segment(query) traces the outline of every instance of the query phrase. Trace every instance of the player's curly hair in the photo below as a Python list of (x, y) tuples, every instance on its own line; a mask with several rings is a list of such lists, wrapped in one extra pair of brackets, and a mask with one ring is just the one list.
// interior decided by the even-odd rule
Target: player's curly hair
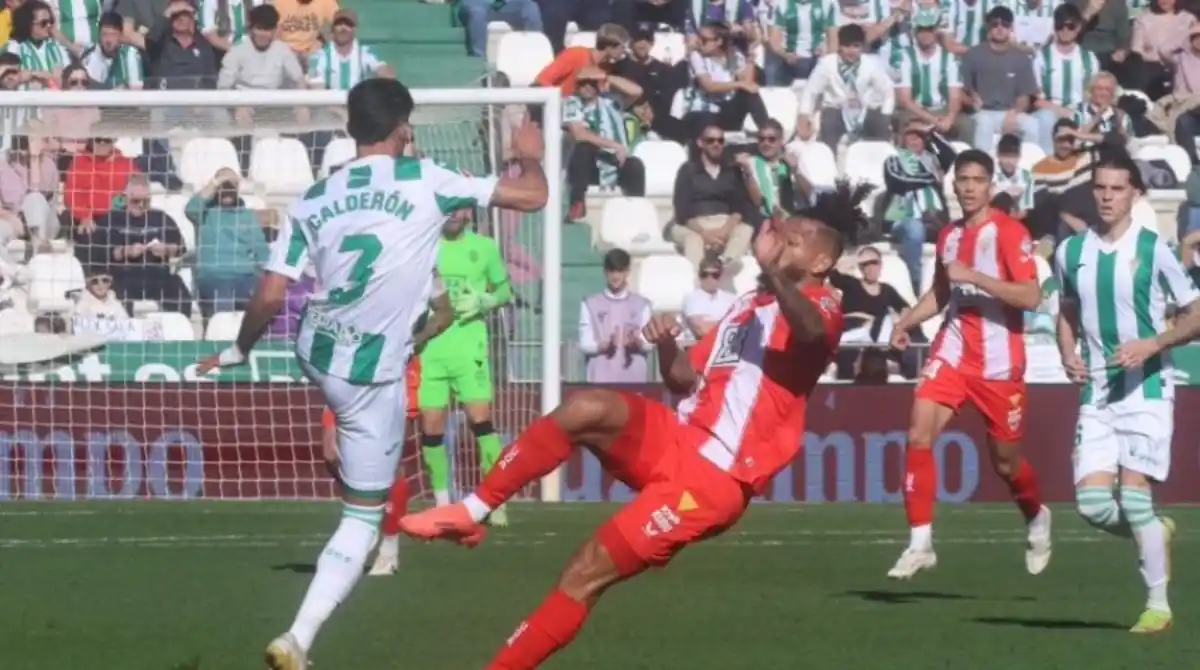
[(870, 184), (863, 182), (854, 183), (847, 179), (837, 179), (833, 191), (826, 191), (819, 194), (812, 205), (797, 212), (796, 216), (819, 221), (836, 233), (834, 255), (835, 259), (841, 256), (846, 246), (857, 246), (859, 238), (871, 227), (869, 219), (860, 206), (870, 194), (873, 188)]

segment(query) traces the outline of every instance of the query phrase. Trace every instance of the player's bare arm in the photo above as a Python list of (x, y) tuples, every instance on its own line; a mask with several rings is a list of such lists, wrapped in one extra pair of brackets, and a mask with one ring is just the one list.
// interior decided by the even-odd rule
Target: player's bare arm
[(952, 261), (946, 264), (947, 277), (951, 283), (957, 283), (974, 285), (1009, 306), (1025, 310), (1035, 309), (1041, 301), (1041, 292), (1036, 278), (1026, 281), (1013, 282), (997, 279), (977, 271), (958, 261)]
[(243, 364), (247, 355), (261, 338), (270, 324), (285, 304), (287, 290), (290, 280), (281, 274), (265, 270), (245, 312), (234, 346), (203, 360), (197, 367), (198, 374), (206, 374), (213, 369), (222, 366), (228, 367)]
[(676, 319), (663, 315), (654, 315), (643, 329), (643, 335), (646, 341), (657, 348), (660, 373), (666, 387), (673, 393), (688, 393), (694, 388), (697, 378), (696, 373), (689, 359), (679, 346), (676, 339), (682, 331)]
[(1176, 318), (1175, 326), (1155, 337), (1145, 338), (1124, 343), (1118, 348), (1110, 362), (1128, 369), (1140, 367), (1151, 357), (1175, 347), (1190, 342), (1200, 336), (1200, 301), (1193, 301), (1181, 309), (1180, 313)]
[(1075, 383), (1086, 383), (1089, 371), (1078, 353), (1079, 329), (1079, 310), (1077, 301), (1064, 295), (1060, 301), (1060, 310), (1056, 320), (1056, 339), (1062, 364), (1069, 379)]
[(430, 301), (431, 314), (425, 321), (424, 326), (414, 333), (413, 340), (413, 348), (418, 351), (428, 342), (439, 335), (450, 327), (454, 320), (454, 313), (448, 292), (443, 292)]
[(544, 143), (539, 125), (528, 121), (514, 133), (513, 152), (522, 173), (516, 177), (505, 176), (499, 180), (491, 200), (491, 205), (525, 212), (535, 212), (545, 207), (548, 199), (548, 181), (542, 165), (544, 153)]

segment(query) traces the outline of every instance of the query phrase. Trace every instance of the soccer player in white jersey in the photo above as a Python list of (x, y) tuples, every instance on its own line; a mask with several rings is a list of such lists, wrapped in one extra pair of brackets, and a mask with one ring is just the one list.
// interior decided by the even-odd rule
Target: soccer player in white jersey
[(469, 177), (428, 160), (409, 159), (402, 154), (414, 135), (408, 120), (414, 105), (410, 92), (394, 79), (370, 78), (353, 87), (347, 97), (347, 133), (356, 141), (357, 157), (336, 173), (314, 185), (288, 212), (258, 287), (248, 306), (235, 344), (199, 365), (201, 375), (217, 367), (240, 366), (283, 304), (287, 287), (311, 260), (320, 289), (309, 301), (297, 336), (296, 353), (302, 370), (322, 391), (336, 418), (343, 513), (338, 527), (317, 560), (315, 574), (290, 630), (272, 641), (265, 652), (271, 670), (306, 670), (309, 650), (316, 633), (361, 577), (365, 561), (377, 538), (386, 495), (393, 482), (403, 440), (406, 400), (405, 370), (411, 350), (414, 323), (423, 312), (432, 288), (437, 245), (448, 214), (465, 207), (496, 206), (530, 213), (545, 206), (549, 186), (540, 163), (543, 152), (540, 131), (530, 123), (515, 133), (514, 150), (523, 174), (515, 177)]
[[(1146, 634), (1164, 631), (1173, 623), (1166, 590), (1170, 576), (1170, 542), (1175, 530), (1172, 520), (1155, 515), (1151, 483), (1164, 481), (1168, 475), (1173, 425), (1173, 372), (1168, 349), (1200, 336), (1200, 294), (1159, 234), (1131, 223), (1132, 202), (1145, 191), (1138, 167), (1125, 151), (1101, 154), (1092, 178), (1100, 220), (1064, 241), (1056, 252), (1055, 266), (1061, 280), (1062, 298), (1057, 330), (1063, 365), (1072, 380), (1083, 385), (1073, 457), (1078, 512), (1089, 524), (1119, 537), (1134, 538), (1139, 550), (1142, 575), (1148, 590), (1147, 607), (1130, 632)], [(1173, 329), (1165, 325), (1165, 312), (1169, 303), (1177, 304), (1183, 314)], [(1120, 487), (1120, 502), (1114, 498), (1114, 486)]]

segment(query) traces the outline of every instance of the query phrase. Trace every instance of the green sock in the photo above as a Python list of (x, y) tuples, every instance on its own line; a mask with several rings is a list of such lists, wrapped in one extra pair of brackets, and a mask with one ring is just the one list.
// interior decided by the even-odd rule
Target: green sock
[(502, 446), (498, 435), (494, 432), (477, 437), (482, 473), (485, 474), (491, 469), (498, 459), (502, 450)]
[(436, 492), (449, 490), (449, 462), (444, 444), (436, 446), (423, 446), (421, 450), (424, 463), (428, 473), (432, 490)]

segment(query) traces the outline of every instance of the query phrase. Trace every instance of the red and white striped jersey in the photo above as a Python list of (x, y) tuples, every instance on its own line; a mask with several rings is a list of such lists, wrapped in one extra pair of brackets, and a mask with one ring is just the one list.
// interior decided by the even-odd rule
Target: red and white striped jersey
[[(942, 325), (934, 341), (931, 356), (955, 368), (965, 375), (995, 380), (1019, 380), (1023, 378), (1025, 367), (1024, 321), (1022, 309), (1009, 306), (974, 285), (956, 283), (948, 286), (950, 296)], [(940, 232), (936, 247), (935, 288), (947, 287), (946, 264), (956, 260), (987, 276), (1006, 282), (1036, 281), (1037, 275), (1029, 233), (1023, 224), (999, 212), (992, 212), (988, 220), (981, 224), (968, 226), (959, 221), (947, 226)]]
[(757, 492), (791, 461), (802, 444), (807, 397), (835, 355), (842, 332), (841, 298), (828, 286), (806, 288), (804, 294), (819, 308), (825, 327), (825, 336), (813, 342), (795, 341), (774, 295), (759, 290), (739, 297), (725, 317), (688, 353), (701, 379), (693, 394), (679, 404), (679, 420), (704, 430), (711, 436), (702, 446), (700, 454)]

